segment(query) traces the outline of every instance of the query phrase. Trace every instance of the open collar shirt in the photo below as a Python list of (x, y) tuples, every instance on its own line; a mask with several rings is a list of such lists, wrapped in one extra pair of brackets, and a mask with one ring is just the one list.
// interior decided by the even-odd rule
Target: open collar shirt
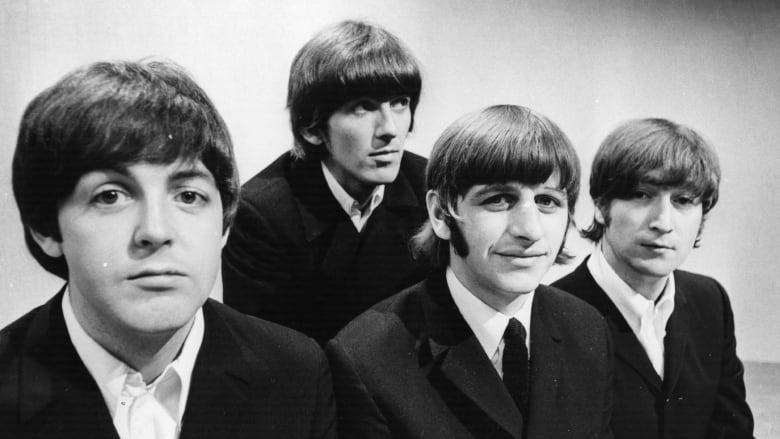
[(587, 267), (596, 282), (609, 297), (629, 325), (640, 342), (659, 376), (663, 379), (664, 373), (664, 338), (666, 334), (666, 326), (674, 308), (674, 300), (676, 292), (673, 272), (668, 276), (664, 289), (659, 297), (654, 301), (646, 298), (634, 290), (624, 281), (618, 275), (605, 259), (601, 245), (597, 245), (587, 263)]
[(343, 187), (339, 183), (324, 163), (320, 161), (323, 174), (330, 190), (341, 207), (347, 213), (359, 233), (362, 229), (374, 211), (382, 202), (384, 195), (385, 185), (379, 185), (375, 187), (368, 199), (362, 205), (349, 195)]
[[(204, 334), (204, 320), (201, 308), (196, 312), (192, 326), (183, 344), (179, 354), (152, 383), (145, 383), (140, 373), (112, 355), (87, 334), (73, 312), (68, 288), (63, 296), (62, 309), (67, 330), (75, 349), (99, 388), (120, 438), (129, 439), (151, 437), (177, 439), (181, 430), (181, 422), (190, 388), (191, 377)], [(140, 403), (134, 403), (148, 392), (153, 398), (146, 398), (149, 403), (142, 408)]]

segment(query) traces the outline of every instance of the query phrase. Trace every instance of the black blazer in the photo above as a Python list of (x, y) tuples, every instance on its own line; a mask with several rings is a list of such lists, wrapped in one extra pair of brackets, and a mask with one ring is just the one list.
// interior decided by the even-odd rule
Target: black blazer
[(595, 281), (586, 266), (587, 258), (576, 270), (553, 284), (590, 303), (606, 317), (613, 339), (616, 362), (614, 407), (612, 425), (615, 437), (629, 439), (684, 438), (688, 439), (753, 438), (753, 419), (745, 398), (743, 367), (737, 356), (732, 312), (727, 294), (720, 284), (711, 278), (683, 271), (674, 271), (676, 293), (673, 312), (667, 324), (665, 341), (665, 376), (663, 382), (654, 370), (643, 348), (618, 309)]
[[(205, 335), (193, 372), (190, 391), (182, 423), (181, 438), (331, 438), (335, 436), (335, 413), (330, 374), (324, 354), (314, 341), (280, 326), (246, 316), (209, 299), (204, 305)], [(118, 438), (112, 419), (98, 387), (80, 359), (68, 336), (61, 309), (62, 291), (46, 304), (33, 310), (0, 332), (0, 438)]]
[(361, 315), (340, 332), (326, 347), (332, 370), (339, 414), (339, 430), (342, 438), (522, 438), (542, 439), (610, 437), (609, 418), (612, 391), (611, 354), (608, 331), (602, 317), (588, 305), (553, 288), (539, 285), (533, 304), (531, 319), (531, 379), (529, 419), (525, 422), (490, 360), (454, 304), (442, 272), (436, 272), (428, 279), (384, 301)]
[(409, 239), (427, 217), (424, 195), (425, 158), (404, 152), (397, 180), (386, 186), (384, 199), (359, 233), (327, 187), (318, 159), (295, 160), (288, 151), (242, 186), (240, 206), (223, 255), (224, 302), (241, 311), (297, 329), (324, 344), (355, 316), (380, 300), (424, 278), (426, 267), (413, 261), (409, 251)]

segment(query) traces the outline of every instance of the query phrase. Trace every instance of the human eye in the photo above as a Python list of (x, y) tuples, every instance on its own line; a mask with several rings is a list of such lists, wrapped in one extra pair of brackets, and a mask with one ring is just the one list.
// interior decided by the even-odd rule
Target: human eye
[(375, 110), (379, 107), (378, 103), (370, 99), (361, 99), (354, 102), (350, 107), (350, 112), (356, 115), (363, 115)]
[(104, 208), (122, 205), (131, 199), (130, 195), (122, 189), (116, 188), (105, 188), (97, 191), (96, 195), (93, 195), (90, 201), (95, 206)]
[(180, 203), (186, 206), (191, 207), (197, 207), (205, 205), (209, 202), (209, 198), (206, 195), (199, 191), (191, 189), (183, 189), (176, 194), (175, 199)]
[(390, 105), (393, 110), (399, 111), (404, 110), (409, 107), (411, 102), (411, 97), (403, 95), (390, 100)]
[(494, 211), (506, 210), (513, 204), (514, 198), (508, 194), (502, 193), (497, 194), (489, 195), (482, 199), (481, 205), (486, 207), (488, 209)]
[(539, 206), (541, 210), (549, 212), (554, 211), (563, 206), (564, 202), (560, 197), (547, 194), (540, 194), (535, 197), (535, 203)]
[(650, 201), (659, 195), (664, 189), (652, 184), (642, 183), (640, 182), (632, 191), (628, 193), (627, 200), (632, 200), (645, 203)]
[(698, 205), (701, 201), (700, 197), (696, 196), (692, 194), (680, 194), (674, 197), (674, 202), (678, 205), (684, 207), (689, 207)]

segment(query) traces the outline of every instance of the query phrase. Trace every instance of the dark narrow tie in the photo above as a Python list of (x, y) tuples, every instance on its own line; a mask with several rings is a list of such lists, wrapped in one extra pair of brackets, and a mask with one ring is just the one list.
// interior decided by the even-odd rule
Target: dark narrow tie
[(516, 318), (510, 319), (504, 334), (504, 347), (502, 363), (503, 373), (503, 380), (525, 420), (527, 420), (528, 414), (528, 403), (530, 382), (529, 379), (529, 361), (528, 352), (525, 341), (526, 337), (526, 331), (523, 325)]

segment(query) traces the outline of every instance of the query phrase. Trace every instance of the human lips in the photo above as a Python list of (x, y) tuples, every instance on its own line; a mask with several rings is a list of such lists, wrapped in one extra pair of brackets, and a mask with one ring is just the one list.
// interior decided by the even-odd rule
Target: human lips
[(130, 275), (128, 277), (129, 280), (133, 280), (152, 277), (167, 276), (186, 276), (183, 272), (177, 269), (171, 268), (158, 268), (156, 269), (142, 269), (134, 272)]
[(180, 280), (186, 277), (186, 273), (180, 270), (173, 268), (146, 268), (134, 272), (127, 277), (127, 279), (145, 289), (154, 290), (164, 290), (173, 288)]
[(494, 252), (499, 256), (507, 259), (514, 265), (527, 265), (534, 264), (539, 259), (544, 257), (547, 253), (542, 251), (523, 249), (513, 249), (501, 249)]
[(385, 148), (379, 150), (373, 151), (368, 155), (371, 157), (386, 157), (401, 152), (397, 149), (393, 148)]
[(650, 250), (657, 251), (662, 251), (673, 250), (676, 248), (672, 245), (667, 243), (659, 242), (645, 242), (640, 244), (641, 246)]

